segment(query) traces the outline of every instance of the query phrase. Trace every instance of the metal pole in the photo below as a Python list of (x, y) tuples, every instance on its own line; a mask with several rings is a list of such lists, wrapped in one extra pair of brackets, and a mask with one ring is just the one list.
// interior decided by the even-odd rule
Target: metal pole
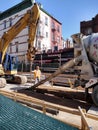
[(41, 69), (42, 67), (42, 52), (41, 54)]
[(30, 61), (30, 80), (32, 84), (32, 61)]
[(60, 55), (60, 67), (61, 65), (61, 53)]

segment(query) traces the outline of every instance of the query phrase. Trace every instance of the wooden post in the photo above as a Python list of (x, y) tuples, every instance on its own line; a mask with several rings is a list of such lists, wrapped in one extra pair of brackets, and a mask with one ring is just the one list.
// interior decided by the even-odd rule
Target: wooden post
[(43, 105), (43, 113), (46, 114), (46, 106), (44, 102)]
[(68, 83), (69, 81), (70, 88), (74, 88), (73, 87), (72, 83), (69, 77), (68, 79)]
[(81, 117), (81, 130), (91, 130), (92, 127), (89, 126), (87, 121), (85, 115), (82, 110), (81, 107), (78, 107)]
[(30, 61), (30, 81), (32, 84), (32, 61)]
[(21, 64), (22, 64), (21, 72), (23, 72), (23, 60)]
[(54, 83), (53, 79), (52, 78), (51, 83), (52, 88)]
[(14, 101), (17, 101), (16, 94), (14, 92)]
[(61, 65), (61, 54), (59, 54), (59, 68)]

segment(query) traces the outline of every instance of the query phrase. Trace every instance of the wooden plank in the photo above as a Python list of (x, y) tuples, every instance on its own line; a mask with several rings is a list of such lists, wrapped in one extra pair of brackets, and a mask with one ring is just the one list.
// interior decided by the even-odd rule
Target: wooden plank
[(80, 106), (78, 107), (81, 117), (81, 130), (90, 130), (90, 127), (85, 116), (85, 115), (82, 110)]
[(98, 122), (98, 116), (97, 116), (90, 114), (86, 113), (86, 117), (90, 118), (91, 119), (97, 120)]
[(83, 92), (83, 90), (72, 89), (70, 88), (57, 86), (48, 86), (43, 84), (43, 85), (38, 86), (39, 89), (47, 89), (49, 91), (56, 91), (61, 92), (59, 91), (68, 92)]

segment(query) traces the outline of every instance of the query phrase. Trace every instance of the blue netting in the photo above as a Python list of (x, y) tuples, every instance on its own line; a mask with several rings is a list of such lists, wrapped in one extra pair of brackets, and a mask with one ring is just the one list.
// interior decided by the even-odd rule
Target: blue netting
[(4, 96), (0, 95), (0, 130), (77, 130), (79, 129), (70, 126), (59, 121), (45, 115), (29, 108), (24, 106), (19, 103), (15, 102), (12, 100)]

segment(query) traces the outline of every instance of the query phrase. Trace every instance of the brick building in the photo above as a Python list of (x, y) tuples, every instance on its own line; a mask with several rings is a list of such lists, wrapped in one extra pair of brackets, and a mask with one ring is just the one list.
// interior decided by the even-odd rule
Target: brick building
[(91, 19), (93, 20), (85, 21), (80, 22), (80, 32), (84, 34), (84, 35), (88, 35), (92, 33), (97, 33), (98, 31), (98, 14), (93, 18)]
[(52, 50), (57, 51), (60, 49), (62, 49), (62, 37), (61, 37), (62, 35), (62, 31), (60, 25), (61, 23), (56, 20), (55, 18), (51, 17), (51, 34), (50, 32), (51, 36), (51, 42)]

